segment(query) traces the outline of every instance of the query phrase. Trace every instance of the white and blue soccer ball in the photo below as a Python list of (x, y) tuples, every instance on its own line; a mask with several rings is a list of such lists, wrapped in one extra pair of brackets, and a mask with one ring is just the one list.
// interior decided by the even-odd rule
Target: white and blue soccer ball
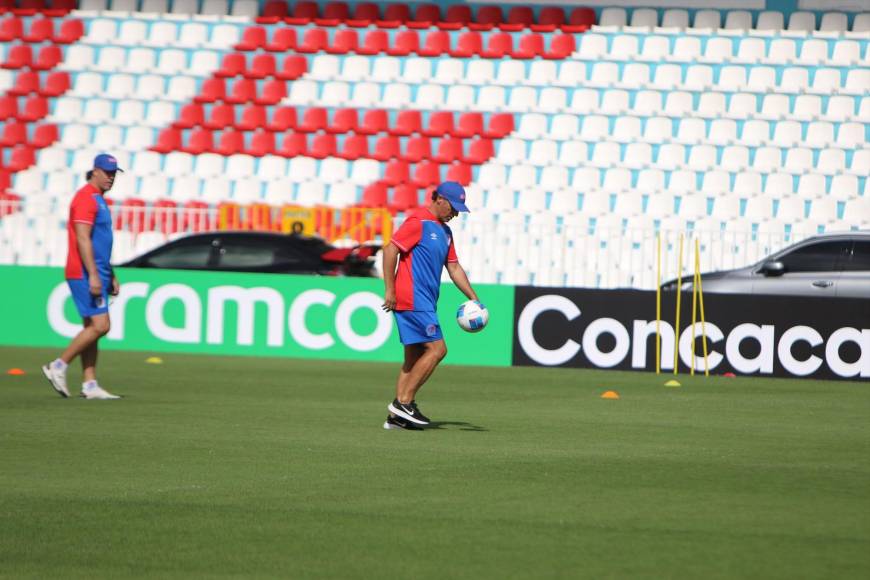
[(489, 314), (487, 308), (478, 301), (468, 300), (459, 306), (456, 317), (459, 325), (462, 329), (468, 332), (475, 333), (481, 331), (488, 324)]

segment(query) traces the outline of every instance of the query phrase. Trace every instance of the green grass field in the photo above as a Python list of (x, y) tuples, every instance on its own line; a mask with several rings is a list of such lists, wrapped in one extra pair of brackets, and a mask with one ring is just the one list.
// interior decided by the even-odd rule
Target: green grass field
[[(23, 367), (26, 376), (0, 375), (0, 577), (9, 578), (501, 578), (870, 578), (870, 385), (863, 383), (681, 377), (682, 388), (663, 388), (664, 375), (555, 369), (442, 367), (417, 399), (438, 424), (422, 433), (382, 430), (397, 365), (164, 355), (164, 365), (145, 365), (146, 353), (105, 352), (101, 360), (101, 384), (126, 397), (121, 402), (58, 398), (38, 369), (56, 351), (0, 347), (0, 369)], [(620, 392), (620, 401), (599, 398), (608, 388)], [(70, 372), (71, 385), (78, 387), (78, 366)]]

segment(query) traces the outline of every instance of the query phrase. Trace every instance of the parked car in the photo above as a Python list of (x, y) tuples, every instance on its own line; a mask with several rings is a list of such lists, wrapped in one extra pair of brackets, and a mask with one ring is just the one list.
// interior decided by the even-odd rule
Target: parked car
[[(703, 293), (751, 294), (815, 296), (860, 298), (870, 298), (870, 230), (853, 232), (824, 234), (812, 237), (788, 247), (751, 266), (734, 270), (701, 274)], [(662, 285), (663, 290), (676, 290), (677, 280), (672, 280)], [(693, 283), (690, 276), (689, 281), (683, 280), (682, 290), (690, 290)]]
[(318, 237), (262, 232), (213, 231), (178, 238), (119, 265), (123, 267), (248, 272), (362, 276), (376, 276), (374, 256), (380, 247), (376, 245), (366, 245), (349, 248), (338, 248)]

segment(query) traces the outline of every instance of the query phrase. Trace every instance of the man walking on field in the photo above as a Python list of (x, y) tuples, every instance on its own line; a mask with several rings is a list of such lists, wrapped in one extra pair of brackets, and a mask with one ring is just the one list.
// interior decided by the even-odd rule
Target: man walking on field
[(442, 271), (445, 266), (451, 279), (461, 292), (476, 302), (478, 298), (457, 258), (451, 230), (446, 224), (460, 212), (470, 212), (465, 203), (466, 194), (463, 187), (457, 182), (444, 182), (433, 191), (430, 206), (411, 211), (383, 251), (383, 266), (385, 289), (384, 310), (394, 312), (401, 342), (404, 346), (404, 360), (397, 382), (395, 399), (388, 407), (390, 414), (384, 424), (385, 429), (418, 430), (431, 422), (419, 409), (415, 400), (416, 394), (446, 355), (447, 351), (436, 312)]
[(104, 197), (113, 185), (118, 168), (116, 158), (106, 154), (100, 154), (94, 160), (93, 169), (86, 174), (87, 183), (75, 195), (71, 203), (67, 228), (69, 245), (65, 274), (76, 307), (83, 320), (84, 327), (57, 359), (42, 367), (43, 373), (57, 393), (64, 397), (69, 397), (66, 379), (67, 367), (75, 357), (80, 355), (83, 369), (83, 382), (81, 396), (87, 399), (116, 399), (121, 398), (100, 388), (96, 376), (96, 369), (98, 350), (98, 340), (109, 332), (110, 326), (108, 307), (108, 297), (119, 293), (119, 284), (110, 264), (113, 241), (112, 218)]

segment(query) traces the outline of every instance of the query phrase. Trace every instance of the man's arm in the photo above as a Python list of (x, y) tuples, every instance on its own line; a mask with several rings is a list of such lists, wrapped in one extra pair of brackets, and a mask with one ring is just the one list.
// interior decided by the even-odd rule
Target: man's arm
[(477, 295), (470, 283), (464, 270), (458, 262), (448, 262), (446, 266), (448, 274), (453, 282), (462, 293), (471, 300), (478, 301)]
[(398, 247), (391, 243), (388, 243), (382, 252), (383, 266), (383, 275), (385, 287), (384, 302), (382, 308), (386, 311), (391, 311), (395, 310), (396, 304), (395, 281), (396, 277), (396, 269), (398, 261), (399, 251)]
[(102, 285), (94, 258), (92, 242), (91, 239), (92, 225), (84, 222), (75, 222), (73, 225), (79, 254), (84, 267), (88, 273), (90, 293), (95, 296), (101, 295), (102, 291)]

